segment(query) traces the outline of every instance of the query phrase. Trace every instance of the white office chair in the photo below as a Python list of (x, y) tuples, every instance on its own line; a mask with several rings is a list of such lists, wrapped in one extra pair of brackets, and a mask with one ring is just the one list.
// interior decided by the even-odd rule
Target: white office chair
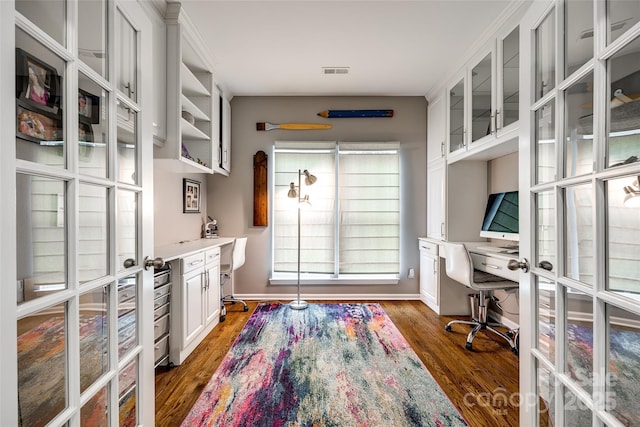
[[(241, 267), (245, 262), (245, 250), (248, 237), (241, 238), (235, 238), (232, 249), (231, 262), (230, 264), (222, 264), (220, 267), (221, 304), (221, 309), (220, 322), (224, 321), (226, 317), (226, 308), (225, 303), (232, 303), (230, 304), (241, 303), (244, 305), (243, 311), (248, 311), (248, 306), (244, 301), (233, 296), (234, 282), (232, 275), (234, 271)], [(224, 286), (227, 280), (231, 279), (231, 293), (226, 295), (224, 293)]]
[[(446, 261), (446, 274), (454, 280), (474, 290), (479, 292), (479, 302), (476, 306), (477, 312), (477, 318), (473, 317), (474, 310), (472, 310), (472, 321), (454, 320), (449, 322), (445, 327), (445, 331), (451, 331), (452, 324), (467, 324), (473, 327), (467, 338), (465, 348), (472, 351), (472, 342), (479, 330), (489, 330), (506, 340), (509, 344), (513, 353), (518, 354), (518, 347), (517, 343), (518, 331), (509, 330), (506, 334), (495, 328), (508, 328), (501, 324), (487, 321), (487, 304), (491, 297), (491, 291), (499, 289), (507, 289), (519, 287), (518, 283), (493, 275), (475, 270), (469, 253), (464, 244), (447, 242), (443, 246), (445, 251)], [(471, 300), (475, 302), (475, 295)]]

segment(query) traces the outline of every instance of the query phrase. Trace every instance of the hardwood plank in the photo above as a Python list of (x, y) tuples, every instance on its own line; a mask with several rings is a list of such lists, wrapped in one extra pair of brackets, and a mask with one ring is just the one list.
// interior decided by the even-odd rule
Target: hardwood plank
[[(465, 350), (464, 345), (469, 328), (462, 325), (455, 325), (452, 332), (446, 332), (443, 327), (453, 317), (439, 316), (420, 301), (370, 301), (380, 303), (441, 387), (471, 426), (519, 426), (519, 410), (510, 397), (518, 394), (518, 357), (511, 352), (507, 343), (492, 334), (481, 332), (475, 338), (473, 351)], [(178, 426), (195, 402), (224, 357), (258, 303), (248, 300), (249, 312), (241, 312), (242, 306), (228, 306), (226, 321), (218, 325), (187, 359), (183, 364), (170, 370), (158, 368), (155, 380), (156, 388), (156, 426)]]

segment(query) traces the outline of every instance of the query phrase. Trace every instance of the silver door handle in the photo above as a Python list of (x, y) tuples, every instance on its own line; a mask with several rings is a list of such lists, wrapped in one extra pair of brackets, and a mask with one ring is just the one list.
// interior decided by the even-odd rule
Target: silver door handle
[(513, 259), (509, 260), (507, 265), (508, 269), (514, 271), (520, 269), (521, 269), (526, 273), (528, 272), (530, 268), (530, 264), (526, 258), (524, 258), (520, 261)]
[(136, 264), (135, 260), (132, 258), (127, 258), (123, 263), (124, 268), (129, 268), (135, 266)]
[(144, 269), (147, 270), (151, 267), (155, 268), (153, 269), (158, 269), (162, 268), (165, 264), (165, 262), (163, 258), (159, 257), (152, 259), (148, 256), (146, 256), (144, 262)]

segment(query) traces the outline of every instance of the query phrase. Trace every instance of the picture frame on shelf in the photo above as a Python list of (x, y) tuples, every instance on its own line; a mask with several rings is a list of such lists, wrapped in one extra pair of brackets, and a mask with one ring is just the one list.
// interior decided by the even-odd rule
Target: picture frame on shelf
[(19, 48), (16, 48), (16, 98), (29, 104), (34, 107), (32, 109), (39, 109), (50, 113), (57, 114), (60, 107), (60, 100), (61, 96), (60, 89), (60, 79), (55, 68), (44, 62), (34, 56)]
[(99, 113), (100, 109), (100, 97), (92, 94), (82, 89), (78, 89), (78, 113), (80, 118), (88, 121), (89, 123), (98, 124), (100, 123), (100, 117)]
[(22, 101), (18, 101), (16, 107), (16, 136), (21, 139), (37, 143), (41, 145), (57, 145), (56, 142), (62, 143), (63, 137), (63, 127), (62, 116), (39, 110), (32, 108), (31, 104), (28, 104)]
[(183, 213), (200, 213), (201, 209), (201, 183), (197, 181), (185, 178), (183, 178)]

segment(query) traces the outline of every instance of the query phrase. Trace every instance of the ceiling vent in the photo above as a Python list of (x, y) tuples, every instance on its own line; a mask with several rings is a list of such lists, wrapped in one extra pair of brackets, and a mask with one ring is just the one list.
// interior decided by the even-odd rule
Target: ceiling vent
[(323, 74), (328, 75), (345, 75), (349, 73), (349, 67), (322, 67), (322, 70)]

